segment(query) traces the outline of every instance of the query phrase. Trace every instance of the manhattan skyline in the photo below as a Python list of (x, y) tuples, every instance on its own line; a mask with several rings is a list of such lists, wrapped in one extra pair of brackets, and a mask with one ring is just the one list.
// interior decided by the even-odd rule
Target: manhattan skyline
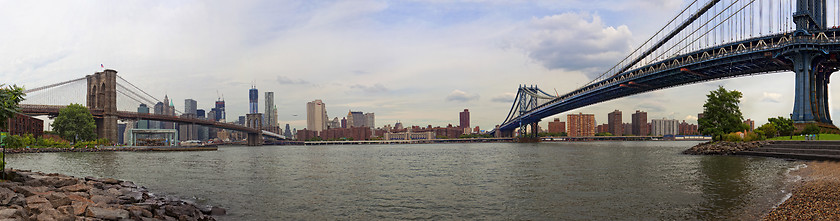
[[(518, 84), (537, 85), (547, 91), (562, 94), (581, 86), (615, 63), (652, 34), (685, 5), (686, 1), (652, 0), (635, 2), (615, 1), (536, 1), (524, 3), (497, 1), (462, 2), (324, 1), (169, 2), (163, 1), (111, 2), (8, 2), (0, 9), (1, 25), (15, 35), (0, 36), (0, 41), (16, 43), (0, 45), (0, 75), (6, 82), (32, 88), (101, 71), (100, 65), (120, 71), (120, 75), (161, 99), (166, 93), (172, 100), (195, 99), (200, 109), (209, 109), (218, 97), (217, 90), (225, 97), (228, 122), (248, 112), (247, 90), (254, 84), (261, 92), (274, 91), (279, 123), (298, 128), (306, 128), (305, 103), (319, 98), (330, 105), (327, 111), (330, 117), (342, 116), (349, 110), (363, 110), (377, 113), (378, 127), (399, 121), (407, 125), (445, 125), (458, 123), (458, 111), (471, 109), (471, 125), (490, 130), (506, 116)], [(745, 118), (753, 118), (759, 126), (769, 117), (790, 115), (793, 103), (793, 73), (787, 72), (703, 83), (657, 91), (601, 103), (547, 118), (543, 121), (579, 112), (595, 114), (596, 122), (607, 122), (607, 113), (617, 109), (627, 113), (640, 109), (658, 118), (665, 117), (694, 123), (707, 93), (719, 85), (745, 93), (741, 105)], [(630, 122), (629, 116), (623, 116), (623, 122)], [(830, 96), (832, 103), (837, 101), (837, 96)]]

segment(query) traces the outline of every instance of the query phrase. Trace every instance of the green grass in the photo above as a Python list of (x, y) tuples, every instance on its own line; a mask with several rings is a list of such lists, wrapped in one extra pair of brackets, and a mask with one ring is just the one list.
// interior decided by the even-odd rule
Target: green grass
[[(819, 134), (817, 140), (840, 140), (840, 135), (836, 134)], [(769, 140), (805, 140), (805, 136), (794, 135), (792, 139), (788, 136), (783, 136), (767, 139)]]

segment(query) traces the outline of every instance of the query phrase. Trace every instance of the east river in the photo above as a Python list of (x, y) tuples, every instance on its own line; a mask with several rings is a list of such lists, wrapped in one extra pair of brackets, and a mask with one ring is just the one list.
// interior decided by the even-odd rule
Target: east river
[(228, 215), (216, 217), (222, 220), (337, 220), (407, 219), (459, 220), (468, 219), (539, 220), (553, 219), (590, 220), (627, 220), (650, 219), (685, 220), (756, 219), (782, 200), (791, 178), (786, 172), (803, 163), (767, 158), (681, 155), (682, 151), (698, 142), (600, 142), (519, 144), (511, 143), (388, 145), (221, 147), (218, 151), (196, 152), (122, 152), (17, 154), (7, 156), (8, 167), (77, 176), (110, 177), (134, 181), (154, 192), (173, 195), (202, 204), (220, 206), (227, 209)]

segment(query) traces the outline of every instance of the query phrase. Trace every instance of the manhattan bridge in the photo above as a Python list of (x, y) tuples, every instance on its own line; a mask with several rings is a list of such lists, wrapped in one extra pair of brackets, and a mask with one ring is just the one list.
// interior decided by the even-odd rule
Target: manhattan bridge
[(693, 0), (657, 32), (620, 61), (592, 81), (567, 93), (552, 95), (535, 86), (520, 86), (510, 111), (504, 121), (491, 132), (497, 136), (510, 137), (518, 127), (521, 135), (534, 130), (541, 119), (575, 109), (619, 98), (662, 89), (729, 78), (791, 71), (795, 73), (795, 98), (792, 119), (797, 123), (816, 123), (823, 127), (834, 127), (829, 113), (828, 102), (828, 86), (830, 77), (840, 66), (838, 59), (840, 52), (840, 1), (836, 0)]

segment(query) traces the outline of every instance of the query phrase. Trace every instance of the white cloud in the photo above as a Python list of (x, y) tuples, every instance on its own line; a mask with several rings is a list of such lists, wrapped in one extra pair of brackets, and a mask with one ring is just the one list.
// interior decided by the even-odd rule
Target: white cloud
[(532, 19), (526, 32), (528, 37), (518, 45), (527, 52), (528, 56), (549, 69), (580, 70), (585, 72), (591, 77), (595, 77), (607, 68), (615, 63), (627, 53), (630, 48), (632, 34), (627, 26), (612, 27), (605, 25), (600, 16), (583, 13), (565, 13), (561, 14)]
[(492, 102), (508, 103), (512, 103), (514, 100), (516, 95), (513, 93), (506, 93), (499, 95), (492, 98), (491, 99)]
[(780, 103), (781, 102), (782, 94), (777, 93), (763, 92), (763, 95), (761, 101), (764, 102)]
[(446, 101), (463, 102), (467, 102), (477, 100), (479, 99), (479, 95), (472, 95), (466, 92), (459, 90), (455, 89), (457, 90), (453, 90), (446, 98)]
[(693, 115), (688, 115), (682, 120), (690, 121), (694, 121), (698, 120), (697, 116)]

